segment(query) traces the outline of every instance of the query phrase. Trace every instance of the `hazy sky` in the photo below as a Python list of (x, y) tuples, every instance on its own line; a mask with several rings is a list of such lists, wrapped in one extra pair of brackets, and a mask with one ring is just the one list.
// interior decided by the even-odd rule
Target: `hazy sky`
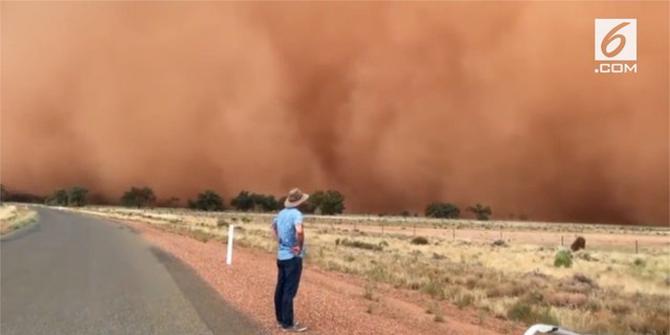
[[(451, 201), (463, 207), (478, 202), (491, 205), (496, 217), (525, 214), (534, 219), (668, 224), (668, 112), (669, 108), (668, 1), (656, 2), (516, 2), (328, 3), (44, 2), (2, 2), (1, 25), (1, 182), (12, 189), (44, 194), (76, 183), (115, 200), (130, 185), (151, 185), (160, 199), (174, 196), (185, 199), (209, 187), (229, 198), (243, 189), (280, 195), (295, 185), (308, 191), (334, 187), (345, 194), (349, 211), (390, 212), (423, 211), (428, 201)], [(594, 74), (594, 17), (637, 18), (638, 74)]]

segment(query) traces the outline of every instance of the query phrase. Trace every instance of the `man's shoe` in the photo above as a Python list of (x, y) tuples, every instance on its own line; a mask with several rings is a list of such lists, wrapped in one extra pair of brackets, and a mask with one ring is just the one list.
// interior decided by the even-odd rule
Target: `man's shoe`
[(297, 323), (295, 323), (292, 327), (284, 328), (281, 329), (285, 332), (289, 332), (296, 333), (305, 332), (307, 329), (308, 328)]

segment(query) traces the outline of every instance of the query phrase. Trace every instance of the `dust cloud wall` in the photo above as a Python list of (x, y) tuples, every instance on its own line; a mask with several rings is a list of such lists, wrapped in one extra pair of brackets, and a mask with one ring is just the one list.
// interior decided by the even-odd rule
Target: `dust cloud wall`
[[(177, 197), (184, 200), (205, 189), (215, 189), (228, 199), (242, 189), (280, 195), (293, 185), (308, 190), (335, 188), (346, 194), (348, 212), (421, 212), (430, 201), (449, 201), (464, 207), (478, 202), (491, 205), (497, 218), (526, 215), (530, 219), (668, 225), (668, 111), (669, 107), (668, 2), (518, 2), (338, 3), (274, 2), (268, 3), (190, 2), (1, 2), (1, 182), (11, 189), (45, 194), (62, 187), (81, 184), (112, 201), (133, 184), (153, 186), (159, 198)], [(638, 74), (615, 75), (594, 74), (594, 17), (638, 18)]]

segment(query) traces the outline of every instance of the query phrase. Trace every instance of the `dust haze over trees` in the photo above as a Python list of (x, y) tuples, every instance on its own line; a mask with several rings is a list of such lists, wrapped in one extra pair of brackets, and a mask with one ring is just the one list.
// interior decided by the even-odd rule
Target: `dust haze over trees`
[(189, 200), (188, 204), (190, 208), (199, 210), (210, 211), (220, 211), (224, 209), (224, 203), (222, 197), (217, 193), (211, 190), (207, 190), (197, 195), (199, 196), (194, 200)]
[[(3, 58), (1, 167), (3, 184), (30, 194), (48, 194), (64, 185), (83, 185), (114, 200), (130, 185), (151, 185), (164, 194), (189, 200), (206, 188), (216, 189), (227, 200), (245, 188), (278, 195), (293, 187), (338, 189), (347, 199), (347, 211), (374, 213), (423, 210), (428, 202), (447, 198), (458, 204), (486, 203), (500, 213), (523, 213), (537, 220), (592, 221), (620, 223), (666, 224), (669, 220), (668, 171), (668, 2), (516, 2), (318, 3), (299, 2), (3, 2), (1, 39)], [(637, 44), (645, 63), (644, 70), (629, 76), (601, 76), (593, 73), (593, 17), (633, 13), (640, 21)], [(556, 43), (557, 36), (571, 44)]]
[(425, 216), (435, 218), (441, 218), (454, 219), (460, 217), (460, 210), (455, 204), (439, 202), (435, 202), (428, 205), (425, 210)]
[(339, 191), (333, 190), (328, 190), (324, 191), (317, 191), (311, 194), (309, 198), (305, 203), (304, 210), (309, 213), (327, 215), (342, 214), (345, 208), (344, 201), (344, 196)]
[(268, 195), (255, 193), (251, 193), (248, 191), (241, 191), (238, 195), (231, 200), (231, 206), (237, 210), (242, 211), (251, 211), (268, 212), (277, 210), (283, 208), (283, 200), (281, 203), (272, 195)]
[(156, 197), (152, 189), (148, 187), (136, 187), (132, 186), (130, 190), (126, 191), (120, 199), (120, 203), (124, 206), (141, 208), (142, 207), (149, 207), (153, 206), (156, 200)]
[(489, 220), (490, 216), (492, 215), (492, 211), (490, 207), (477, 203), (476, 205), (467, 207), (467, 210), (473, 213), (477, 219), (478, 220)]

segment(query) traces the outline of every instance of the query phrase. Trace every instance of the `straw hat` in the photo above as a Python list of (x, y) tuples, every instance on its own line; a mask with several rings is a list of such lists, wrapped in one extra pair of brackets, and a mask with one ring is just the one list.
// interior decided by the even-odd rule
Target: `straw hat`
[(290, 208), (297, 207), (304, 202), (309, 198), (309, 194), (303, 193), (300, 189), (296, 188), (290, 190), (288, 195), (284, 203), (285, 208)]

